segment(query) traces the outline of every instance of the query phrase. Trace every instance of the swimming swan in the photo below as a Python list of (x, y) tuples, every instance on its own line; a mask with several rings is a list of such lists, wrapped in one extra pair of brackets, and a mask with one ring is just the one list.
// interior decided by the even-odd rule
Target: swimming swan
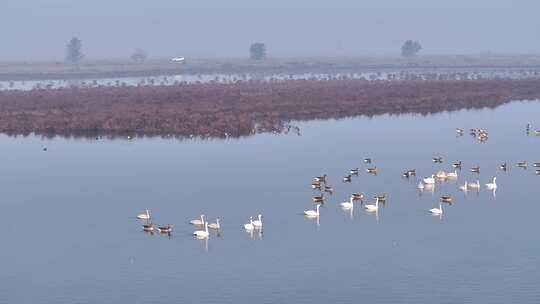
[(319, 217), (320, 215), (320, 209), (319, 211), (320, 205), (317, 205), (316, 210), (317, 211), (313, 210), (308, 210), (304, 211), (304, 214), (309, 217)]
[(442, 204), (441, 205), (440, 203), (439, 208), (433, 208), (428, 211), (431, 213), (437, 215), (441, 215), (443, 213)]
[(344, 202), (340, 203), (339, 207), (346, 209), (350, 209), (354, 207), (354, 206), (353, 202), (354, 198), (352, 195), (349, 202)]
[(144, 213), (138, 214), (137, 217), (139, 219), (150, 219), (150, 216), (149, 211), (147, 208)]
[(202, 214), (200, 215), (200, 219), (195, 219), (190, 221), (190, 224), (193, 225), (200, 226), (204, 225), (205, 221), (204, 220), (204, 216), (206, 215)]
[(212, 223), (208, 224), (208, 228), (217, 230), (220, 229), (220, 220), (218, 217), (216, 220), (216, 223)]
[(208, 224), (209, 223), (205, 222), (205, 230), (201, 230), (195, 231), (194, 230), (193, 235), (200, 238), (204, 237), (208, 237), (209, 234), (208, 229)]
[(377, 211), (378, 209), (379, 198), (377, 196), (376, 200), (375, 205), (369, 204), (370, 205), (365, 205), (364, 208), (368, 211)]
[(477, 183), (470, 183), (468, 184), (469, 188), (476, 188), (476, 189), (480, 188), (480, 184), (478, 179), (476, 182)]
[(263, 225), (262, 220), (262, 215), (260, 214), (258, 214), (258, 220), (253, 221), (252, 224), (253, 224), (255, 228), (262, 228)]
[(495, 176), (492, 183), (488, 183), (484, 185), (486, 186), (488, 190), (495, 190), (497, 189), (496, 178)]
[(457, 178), (458, 176), (458, 174), (456, 170), (453, 172), (449, 172), (446, 174), (447, 178)]
[(253, 230), (255, 228), (253, 224), (253, 219), (252, 217), (248, 218), (250, 219), (250, 223), (248, 223), (244, 224), (244, 229), (250, 231), (248, 230)]

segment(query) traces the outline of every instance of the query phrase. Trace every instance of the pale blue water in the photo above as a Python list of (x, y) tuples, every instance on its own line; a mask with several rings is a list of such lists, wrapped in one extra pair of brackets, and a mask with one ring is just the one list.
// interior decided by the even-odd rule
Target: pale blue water
[[(518, 161), (540, 162), (540, 136), (525, 136), (525, 124), (530, 122), (540, 130), (540, 102), (516, 102), (492, 109), (443, 113), (427, 116), (409, 115), (301, 122), (302, 136), (265, 134), (241, 139), (180, 141), (172, 139), (102, 140), (0, 136), (0, 204), (3, 228), (0, 234), (0, 302), (5, 303), (367, 303), (539, 303), (540, 251), (539, 220), (540, 178), (530, 166), (526, 171), (513, 166)], [(458, 181), (436, 186), (434, 192), (417, 193), (415, 177), (408, 181), (400, 176), (404, 170), (416, 168), (419, 179), (440, 169), (450, 170), (450, 163), (461, 159), (465, 164)], [(325, 173), (336, 191), (321, 209), (320, 222), (303, 217), (303, 210), (316, 208), (310, 198), (317, 193), (309, 187), (313, 177)], [(351, 215), (336, 206), (357, 190), (369, 197), (387, 192), (389, 199), (376, 215), (367, 213), (358, 204)], [(189, 222), (201, 213), (223, 219), (221, 236), (212, 233), (207, 242), (193, 238)], [(135, 215), (149, 207), (156, 224), (174, 223), (172, 236), (144, 234)], [(473, 165), (481, 165), (480, 183), (486, 183), (498, 176), (496, 198), (484, 188), (464, 194), (456, 189), (467, 180), (473, 182), (478, 177), (467, 170)], [(369, 156), (382, 171), (376, 177), (363, 172), (348, 185), (340, 180), (353, 167), (365, 168), (362, 159)], [(264, 233), (251, 236), (240, 228), (249, 215), (264, 214)], [(469, 136), (455, 137), (455, 127), (488, 129), (490, 138), (482, 145)], [(445, 193), (455, 196), (452, 206), (444, 205), (442, 220), (427, 213), (428, 208), (438, 207), (438, 198)], [(497, 168), (504, 160), (511, 164), (507, 174)], [(444, 156), (444, 164), (432, 164), (432, 156)]]

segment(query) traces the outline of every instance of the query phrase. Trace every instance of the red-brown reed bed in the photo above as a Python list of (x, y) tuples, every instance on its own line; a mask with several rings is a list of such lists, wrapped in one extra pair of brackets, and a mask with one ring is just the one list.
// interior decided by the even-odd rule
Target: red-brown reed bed
[(337, 118), (361, 115), (372, 115), (386, 113), (429, 113), (469, 108), (494, 107), (508, 101), (518, 99), (535, 99), (540, 97), (540, 80), (524, 80), (435, 81), (378, 81), (372, 82), (357, 80), (316, 81), (248, 82), (233, 84), (204, 84), (173, 86), (112, 87), (22, 91), (0, 91), (0, 131), (11, 134), (40, 133), (70, 135), (121, 134), (195, 136), (212, 137), (235, 137), (248, 135), (258, 132), (281, 131), (289, 121), (322, 118)]

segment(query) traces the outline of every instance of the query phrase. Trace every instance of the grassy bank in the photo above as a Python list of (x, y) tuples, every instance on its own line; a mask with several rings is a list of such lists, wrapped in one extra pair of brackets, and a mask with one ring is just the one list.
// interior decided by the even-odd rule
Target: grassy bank
[(500, 69), (540, 71), (540, 56), (533, 55), (525, 56), (500, 56), (490, 55), (478, 56), (422, 56), (415, 58), (387, 57), (315, 58), (272, 58), (260, 61), (239, 58), (221, 59), (207, 59), (187, 58), (185, 64), (174, 63), (168, 60), (149, 60), (143, 63), (137, 63), (116, 60), (90, 61), (83, 62), (78, 65), (72, 65), (61, 62), (0, 62), (0, 80), (52, 80), (81, 78), (81, 79), (168, 75), (181, 74), (231, 74), (254, 73), (270, 74), (283, 73), (342, 73), (391, 70), (395, 71), (426, 70), (441, 69), (459, 72)]

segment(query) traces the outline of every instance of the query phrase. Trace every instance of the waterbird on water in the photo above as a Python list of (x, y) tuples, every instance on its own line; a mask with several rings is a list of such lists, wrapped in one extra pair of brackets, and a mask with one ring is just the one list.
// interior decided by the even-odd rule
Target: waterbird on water
[(326, 182), (326, 174), (322, 175), (324, 176), (319, 176), (314, 178), (314, 181), (317, 182)]
[(354, 202), (353, 196), (351, 196), (349, 201), (348, 202), (344, 202), (340, 203), (340, 207), (345, 209), (349, 209), (354, 207), (353, 200)]
[(159, 232), (162, 233), (168, 233), (172, 232), (173, 226), (173, 225), (168, 224), (164, 226), (159, 226), (158, 229)]
[(435, 184), (435, 182), (434, 175), (431, 175), (431, 177), (424, 177), (423, 179), (423, 183), (426, 184)]
[(440, 198), (441, 202), (450, 203), (452, 202), (452, 197), (449, 195), (444, 195), (446, 196), (441, 196)]
[(263, 218), (261, 214), (258, 214), (258, 220), (253, 221), (252, 224), (253, 224), (255, 228), (262, 228), (263, 226), (262, 218)]
[(354, 193), (351, 195), (354, 201), (363, 200), (364, 196), (364, 194), (360, 193)]
[(216, 220), (216, 223), (212, 223), (208, 224), (208, 228), (218, 230), (220, 229), (220, 220), (218, 217)]
[(317, 205), (316, 210), (317, 211), (313, 210), (308, 210), (304, 211), (304, 214), (309, 217), (319, 217), (320, 215), (320, 205)]
[(323, 193), (319, 194), (321, 195), (315, 196), (312, 198), (313, 202), (322, 203), (324, 202), (324, 195)]
[(432, 160), (434, 163), (442, 163), (442, 157), (433, 157)]
[(146, 231), (153, 231), (154, 229), (154, 225), (151, 223), (147, 224), (144, 224), (143, 226), (143, 230)]
[(193, 232), (193, 235), (200, 238), (204, 237), (208, 237), (209, 235), (208, 227), (208, 223), (206, 221), (204, 226), (205, 230), (198, 230)]
[(446, 171), (445, 173), (443, 170), (439, 170), (436, 174), (435, 176), (439, 179), (446, 179), (447, 177)]
[(365, 205), (364, 208), (368, 211), (374, 211), (378, 210), (379, 199), (380, 198), (376, 197), (375, 205), (371, 204)]
[(243, 225), (244, 229), (250, 231), (248, 230), (252, 230), (256, 227), (253, 224), (253, 217), (249, 216), (251, 217), (249, 218), (250, 222)]
[(478, 179), (475, 183), (468, 183), (469, 188), (473, 188), (478, 189), (480, 188), (480, 183)]
[(190, 221), (190, 223), (191, 225), (200, 226), (204, 225), (205, 221), (204, 220), (205, 215), (203, 214), (201, 214), (200, 217), (200, 219), (195, 219)]
[(376, 167), (372, 167), (374, 168), (367, 168), (366, 170), (367, 172), (373, 174), (377, 174), (378, 172), (378, 168)]
[(411, 169), (413, 170), (408, 170), (403, 173), (403, 176), (409, 178), (411, 176), (416, 176), (416, 172), (415, 169)]
[(146, 209), (144, 213), (141, 213), (137, 215), (137, 218), (140, 219), (146, 219), (146, 220), (150, 219), (150, 214), (148, 209)]
[(443, 213), (442, 204), (439, 204), (439, 208), (433, 208), (428, 211), (433, 214), (440, 215)]
[(333, 188), (333, 187), (329, 185), (325, 185), (324, 192), (329, 192), (327, 193), (333, 194), (334, 189)]
[(484, 185), (486, 186), (488, 190), (495, 190), (497, 189), (496, 178), (497, 177), (494, 177), (492, 183), (488, 183)]
[(528, 161), (523, 161), (519, 162), (515, 165), (518, 167), (526, 169), (528, 165), (527, 162)]
[(462, 166), (462, 162), (460, 161), (457, 163), (453, 163), (452, 166), (453, 168), (460, 169), (461, 171)]
[(452, 178), (454, 179), (458, 177), (458, 174), (456, 170), (453, 172), (448, 172), (446, 176), (448, 177), (446, 178)]

